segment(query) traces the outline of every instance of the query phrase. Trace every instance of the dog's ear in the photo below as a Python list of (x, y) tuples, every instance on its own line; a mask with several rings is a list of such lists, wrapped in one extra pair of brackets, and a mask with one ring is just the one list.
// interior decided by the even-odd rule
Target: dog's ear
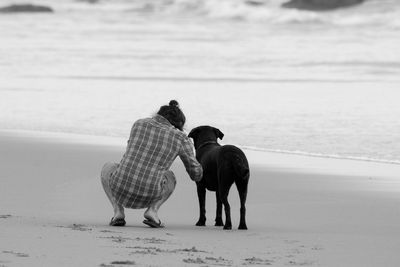
[(223, 139), (224, 135), (219, 129), (215, 128), (214, 127), (214, 131), (217, 137), (221, 140)]
[(197, 134), (197, 132), (198, 128), (193, 128), (195, 129), (192, 129), (188, 135), (188, 137), (194, 139)]

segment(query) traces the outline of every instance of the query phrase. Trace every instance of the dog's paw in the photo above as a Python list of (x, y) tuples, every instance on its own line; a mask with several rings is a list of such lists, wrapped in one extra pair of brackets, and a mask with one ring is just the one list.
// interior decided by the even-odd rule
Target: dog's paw
[(231, 230), (232, 229), (232, 225), (225, 224), (224, 228), (222, 229), (227, 230)]
[(240, 230), (247, 230), (248, 229), (246, 224), (240, 224), (238, 228)]
[(205, 220), (199, 220), (196, 224), (196, 226), (206, 226)]
[(222, 218), (216, 218), (215, 221), (215, 226), (224, 226)]

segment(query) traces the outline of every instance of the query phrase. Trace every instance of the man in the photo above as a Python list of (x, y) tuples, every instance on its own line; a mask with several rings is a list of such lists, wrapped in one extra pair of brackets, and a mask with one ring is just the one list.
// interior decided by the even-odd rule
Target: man
[(143, 223), (155, 228), (164, 227), (157, 214), (160, 207), (170, 196), (175, 189), (176, 181), (175, 175), (169, 168), (178, 155), (181, 159), (191, 179), (195, 181), (201, 180), (203, 171), (201, 166), (195, 157), (193, 145), (183, 130), (186, 119), (177, 101), (172, 100), (169, 104), (161, 107), (157, 114), (152, 118), (141, 119), (135, 122), (131, 130), (130, 136), (125, 154), (119, 164), (109, 162), (104, 165), (101, 174), (102, 185), (114, 209), (114, 215), (110, 222), (110, 226), (122, 226), (126, 225), (124, 207), (136, 209), (147, 208), (144, 214), (145, 219)]

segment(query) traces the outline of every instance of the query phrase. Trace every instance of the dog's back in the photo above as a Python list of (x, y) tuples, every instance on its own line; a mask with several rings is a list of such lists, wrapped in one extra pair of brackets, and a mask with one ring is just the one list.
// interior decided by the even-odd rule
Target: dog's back
[(242, 150), (232, 145), (225, 145), (220, 148), (218, 159), (218, 167), (223, 169), (222, 175), (226, 176), (227, 172), (233, 175), (233, 182), (248, 181), (250, 174), (249, 169), (249, 165), (246, 157)]

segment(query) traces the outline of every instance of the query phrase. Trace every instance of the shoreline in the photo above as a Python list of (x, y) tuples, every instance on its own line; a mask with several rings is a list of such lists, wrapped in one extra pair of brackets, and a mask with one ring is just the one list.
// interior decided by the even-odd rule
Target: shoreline
[(160, 209), (160, 217), (167, 227), (163, 229), (150, 229), (142, 223), (144, 210), (126, 210), (127, 227), (118, 228), (107, 226), (113, 212), (101, 187), (99, 175), (101, 167), (106, 161), (119, 161), (125, 149), (125, 141), (109, 142), (103, 138), (90, 138), (82, 139), (78, 136), (47, 134), (30, 136), (26, 133), (12, 134), (1, 131), (0, 136), (0, 165), (1, 170), (0, 204), (0, 266), (119, 266), (116, 262), (134, 263), (139, 266), (260, 266), (397, 266), (399, 261), (400, 215), (398, 209), (400, 202), (400, 166), (374, 163), (318, 158), (251, 151), (245, 151), (250, 163), (251, 173), (247, 206), (248, 231), (237, 231), (239, 213), (238, 196), (234, 186), (230, 191), (229, 199), (231, 203), (233, 230), (228, 232), (214, 226), (215, 198), (213, 192), (207, 192), (207, 227), (194, 227), (199, 212), (195, 185), (188, 177), (181, 162), (177, 160), (170, 169), (177, 175), (177, 188), (169, 200)]
[[(59, 141), (62, 140), (69, 143), (72, 142), (98, 144), (113, 146), (123, 146), (125, 149), (125, 143), (127, 138), (114, 136), (84, 134), (68, 132), (28, 130), (10, 129), (2, 129), (0, 132), (0, 136), (15, 136), (31, 138), (48, 138)], [(270, 154), (279, 154), (315, 158), (327, 159), (362, 162), (366, 162), (389, 165), (400, 165), (400, 161), (396, 160), (390, 160), (358, 157), (324, 154), (310, 152), (296, 151), (290, 151), (275, 149), (271, 149), (242, 145), (236, 145), (246, 151), (251, 151)], [(220, 141), (220, 145), (224, 145), (224, 143)]]

